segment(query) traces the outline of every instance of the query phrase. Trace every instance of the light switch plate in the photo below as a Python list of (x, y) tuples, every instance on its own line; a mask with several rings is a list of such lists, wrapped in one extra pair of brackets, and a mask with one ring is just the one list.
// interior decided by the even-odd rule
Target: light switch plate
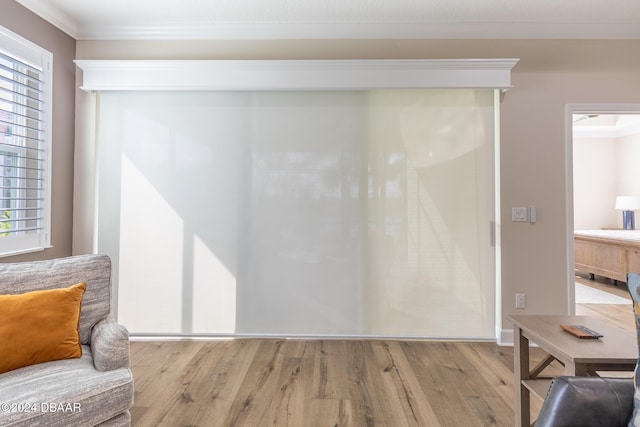
[(516, 308), (518, 309), (522, 309), (526, 308), (526, 295), (524, 294), (516, 294)]
[(515, 222), (526, 222), (527, 220), (527, 208), (525, 207), (513, 207), (512, 210), (512, 221)]

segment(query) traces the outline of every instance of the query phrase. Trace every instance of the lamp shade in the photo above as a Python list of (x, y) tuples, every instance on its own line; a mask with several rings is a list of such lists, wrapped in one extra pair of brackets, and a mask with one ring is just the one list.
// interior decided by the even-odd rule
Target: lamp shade
[(640, 197), (636, 196), (616, 196), (615, 210), (636, 210), (640, 209)]

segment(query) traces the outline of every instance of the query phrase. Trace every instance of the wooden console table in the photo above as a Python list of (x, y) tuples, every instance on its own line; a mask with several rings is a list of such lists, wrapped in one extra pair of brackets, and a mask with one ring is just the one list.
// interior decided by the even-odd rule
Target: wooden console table
[[(552, 378), (541, 376), (542, 371), (555, 359), (564, 366), (564, 375), (572, 376), (585, 375), (596, 375), (596, 371), (633, 371), (638, 357), (638, 347), (635, 335), (599, 320), (585, 316), (512, 315), (507, 317), (514, 323), (514, 365), (516, 400), (515, 405), (516, 426), (530, 426), (530, 392), (544, 400)], [(580, 339), (559, 328), (561, 324), (583, 325), (602, 334), (601, 339)], [(529, 346), (531, 340), (550, 355), (537, 366), (530, 369)]]

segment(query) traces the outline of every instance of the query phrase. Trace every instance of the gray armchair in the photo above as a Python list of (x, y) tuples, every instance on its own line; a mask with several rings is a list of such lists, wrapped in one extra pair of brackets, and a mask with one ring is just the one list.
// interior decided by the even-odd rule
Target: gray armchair
[(133, 377), (130, 368), (128, 331), (111, 317), (111, 260), (105, 255), (86, 255), (47, 261), (16, 263), (0, 263), (0, 295), (19, 294), (36, 290), (56, 289), (83, 282), (87, 285), (82, 300), (79, 322), (79, 335), (82, 352), (82, 357), (35, 364), (11, 370), (0, 374), (0, 425), (5, 426), (111, 426), (128, 426), (132, 423), (129, 410), (133, 403)]
[[(640, 404), (636, 395), (636, 385), (634, 379), (628, 378), (576, 377), (558, 377), (553, 380), (535, 424), (536, 427), (613, 427), (640, 426), (640, 415), (638, 411)], [(636, 327), (640, 326), (640, 306), (640, 274), (630, 273), (627, 276), (627, 285), (634, 303), (634, 311), (636, 318)], [(636, 378), (638, 375), (638, 364), (636, 370)]]

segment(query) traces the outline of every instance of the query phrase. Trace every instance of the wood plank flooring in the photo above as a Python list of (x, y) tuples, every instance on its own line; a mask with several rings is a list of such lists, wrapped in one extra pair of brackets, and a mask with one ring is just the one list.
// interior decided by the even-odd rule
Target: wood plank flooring
[[(131, 412), (134, 426), (248, 426), (328, 426), (513, 426), (514, 419), (513, 348), (499, 347), (495, 343), (369, 340), (317, 340), (237, 339), (233, 340), (149, 341), (136, 341), (131, 344), (132, 367), (135, 383), (135, 402)], [(634, 329), (631, 307), (617, 305), (585, 304), (577, 308), (578, 314), (610, 317), (621, 327)], [(532, 367), (541, 360), (545, 353), (533, 348)], [(540, 409), (540, 402), (532, 398), (532, 420)], [(552, 364), (551, 372), (561, 373), (559, 366)]]
[(511, 425), (513, 421), (513, 384), (511, 355), (492, 343), (349, 340), (242, 340), (133, 342), (131, 347), (135, 382), (135, 403), (132, 414), (135, 426), (414, 426), (461, 425), (468, 426)]
[[(576, 304), (576, 314), (603, 318), (615, 325), (623, 329), (627, 329), (631, 331), (635, 331), (635, 321), (631, 305), (589, 304)], [(615, 284), (612, 280), (598, 276), (593, 280), (589, 280), (587, 273), (577, 272), (576, 281), (577, 282), (590, 287), (625, 298), (630, 298), (626, 283), (622, 282)]]

